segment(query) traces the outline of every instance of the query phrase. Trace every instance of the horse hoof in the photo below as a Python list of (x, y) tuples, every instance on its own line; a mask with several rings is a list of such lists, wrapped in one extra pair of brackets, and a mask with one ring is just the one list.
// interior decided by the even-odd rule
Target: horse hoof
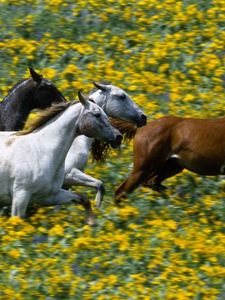
[(159, 192), (163, 192), (167, 190), (167, 187), (164, 186), (160, 184), (154, 184), (151, 186), (152, 190)]
[(6, 207), (2, 207), (0, 210), (0, 217), (5, 217), (10, 215), (10, 211), (9, 207), (5, 206)]
[(126, 199), (126, 193), (124, 192), (120, 192), (122, 193), (115, 194), (114, 199), (114, 203), (116, 206), (120, 206), (123, 199)]
[(97, 201), (95, 202), (96, 204), (96, 208), (99, 209), (100, 209), (102, 205), (102, 201)]
[[(123, 197), (117, 197), (115, 198), (114, 199), (114, 204), (118, 207), (120, 207), (121, 206)], [(124, 198), (125, 198), (125, 197), (124, 196)]]
[(122, 205), (122, 201), (118, 200), (120, 201), (115, 201), (114, 203), (116, 207), (120, 208), (124, 205)]
[(147, 187), (157, 192), (163, 192), (168, 189), (166, 188), (168, 187), (166, 187), (161, 184), (151, 183), (147, 183), (142, 185), (145, 187)]
[(97, 222), (95, 217), (91, 216), (87, 218), (86, 223), (88, 225), (92, 227), (97, 226)]

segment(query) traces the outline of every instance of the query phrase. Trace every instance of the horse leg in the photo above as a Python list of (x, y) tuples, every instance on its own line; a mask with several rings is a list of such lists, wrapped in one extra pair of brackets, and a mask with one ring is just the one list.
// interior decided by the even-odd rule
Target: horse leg
[(99, 208), (101, 205), (105, 191), (104, 185), (103, 185), (102, 181), (96, 179), (84, 173), (78, 169), (74, 168), (69, 172), (69, 173), (65, 175), (63, 187), (69, 187), (74, 185), (78, 186), (79, 185), (84, 186), (96, 188), (97, 192), (95, 199), (96, 205)]
[(12, 205), (11, 212), (11, 216), (17, 216), (23, 218), (25, 217), (27, 207), (30, 200), (30, 193), (27, 192), (22, 190), (17, 192), (13, 195)]
[(125, 198), (126, 194), (126, 193), (130, 193), (136, 188), (137, 188), (140, 183), (145, 179), (148, 173), (145, 171), (141, 169), (142, 170), (134, 171), (133, 171), (127, 179), (116, 189), (115, 196), (114, 200), (115, 204), (119, 204), (121, 202), (122, 198)]
[(156, 170), (158, 170), (162, 163), (166, 161), (168, 156), (171, 151), (170, 133), (165, 126), (163, 122), (159, 123), (156, 121), (152, 121), (150, 127), (145, 126), (138, 131), (134, 139), (133, 150), (133, 157), (134, 161), (133, 166), (133, 170), (128, 179), (121, 184), (117, 189), (115, 193), (115, 203), (119, 203), (126, 193), (131, 193), (135, 188), (146, 180), (150, 175), (154, 174)]
[(0, 217), (7, 216), (11, 215), (10, 214), (10, 206), (3, 206), (1, 207), (0, 208)]
[(91, 204), (90, 201), (83, 196), (74, 193), (63, 189), (59, 189), (61, 190), (55, 195), (47, 199), (41, 201), (41, 204), (47, 206), (71, 204), (78, 204), (83, 206), (85, 210), (86, 216), (86, 223), (91, 226), (95, 226), (96, 224), (96, 218), (92, 210)]
[(174, 176), (179, 173), (183, 171), (184, 167), (181, 164), (179, 160), (175, 157), (171, 157), (160, 166), (155, 172), (151, 174), (143, 184), (143, 186), (149, 187), (156, 191), (158, 191), (160, 192), (166, 189), (166, 187), (161, 184), (162, 181), (166, 179)]

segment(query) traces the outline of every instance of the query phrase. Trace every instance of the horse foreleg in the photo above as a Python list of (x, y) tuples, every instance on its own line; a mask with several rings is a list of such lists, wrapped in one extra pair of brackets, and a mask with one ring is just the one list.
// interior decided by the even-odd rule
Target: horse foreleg
[(161, 191), (165, 189), (165, 187), (160, 183), (166, 179), (174, 176), (183, 171), (184, 167), (181, 164), (178, 158), (174, 157), (172, 157), (167, 160), (155, 171), (149, 176), (143, 184), (145, 186), (152, 188), (152, 189), (160, 192)]
[(41, 204), (47, 206), (59, 205), (78, 204), (82, 205), (84, 207), (86, 215), (86, 221), (88, 225), (92, 226), (96, 225), (96, 219), (94, 213), (93, 213), (90, 201), (83, 196), (79, 195), (67, 190), (61, 189), (57, 194), (52, 196), (52, 197), (45, 200), (42, 200)]
[(116, 189), (115, 196), (114, 200), (116, 204), (119, 204), (122, 200), (122, 198), (125, 198), (126, 194), (126, 193), (130, 193), (139, 186), (146, 177), (147, 173), (145, 171), (141, 170), (137, 171), (133, 171), (127, 179)]
[(65, 175), (63, 187), (70, 187), (74, 185), (79, 186), (85, 186), (95, 188), (97, 191), (96, 197), (95, 198), (96, 206), (99, 208), (101, 205), (105, 191), (103, 183), (99, 180), (92, 177), (84, 173), (78, 169), (74, 168), (72, 169), (71, 169), (69, 173)]
[(26, 191), (22, 191), (24, 190), (16, 192), (13, 195), (12, 205), (11, 212), (11, 216), (17, 216), (23, 218), (25, 217), (26, 212), (30, 198), (31, 194)]

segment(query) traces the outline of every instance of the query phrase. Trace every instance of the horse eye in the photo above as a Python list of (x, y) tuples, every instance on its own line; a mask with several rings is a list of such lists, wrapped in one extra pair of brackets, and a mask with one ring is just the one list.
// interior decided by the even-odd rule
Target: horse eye
[(118, 97), (122, 100), (123, 100), (127, 97), (125, 96), (127, 95), (123, 94)]
[(43, 85), (45, 88), (52, 89), (53, 86), (52, 85), (50, 82), (45, 82)]
[(96, 118), (100, 118), (101, 116), (101, 114), (100, 113), (96, 113), (95, 116)]
[(51, 86), (49, 84), (45, 84), (41, 86), (43, 87), (43, 88), (47, 90), (51, 90)]

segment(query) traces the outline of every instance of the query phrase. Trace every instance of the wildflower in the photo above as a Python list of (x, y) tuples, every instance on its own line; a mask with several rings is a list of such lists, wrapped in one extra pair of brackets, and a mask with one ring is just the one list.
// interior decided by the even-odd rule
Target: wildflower
[(56, 225), (49, 230), (49, 235), (52, 236), (56, 236), (54, 235), (59, 236), (64, 236), (64, 229), (63, 227), (59, 225)]
[(15, 259), (19, 258), (20, 256), (20, 250), (18, 249), (12, 249), (8, 251), (8, 255)]

